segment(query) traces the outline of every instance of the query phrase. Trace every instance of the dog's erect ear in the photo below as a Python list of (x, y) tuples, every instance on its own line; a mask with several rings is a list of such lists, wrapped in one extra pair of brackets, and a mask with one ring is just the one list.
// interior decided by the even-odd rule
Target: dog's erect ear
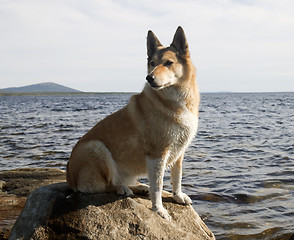
[(158, 39), (155, 35), (151, 30), (148, 31), (147, 40), (147, 53), (148, 57), (151, 57), (154, 53), (156, 50), (158, 46), (162, 46), (162, 45)]
[(173, 41), (171, 45), (172, 46), (177, 50), (180, 56), (189, 56), (189, 49), (186, 37), (184, 32), (181, 26), (180, 25), (177, 29), (173, 39)]

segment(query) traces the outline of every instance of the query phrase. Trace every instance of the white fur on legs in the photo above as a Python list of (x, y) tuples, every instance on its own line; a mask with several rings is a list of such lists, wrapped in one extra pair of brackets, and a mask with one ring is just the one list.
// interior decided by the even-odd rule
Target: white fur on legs
[(188, 204), (192, 204), (192, 202), (190, 198), (187, 194), (183, 193), (181, 188), (182, 172), (182, 165), (183, 155), (172, 165), (171, 170), (171, 177), (173, 192), (173, 199), (178, 203), (188, 205)]
[(158, 158), (156, 159), (152, 159), (148, 157), (147, 156), (146, 162), (147, 160), (147, 165), (148, 175), (150, 186), (150, 195), (152, 203), (152, 210), (159, 214), (162, 217), (168, 220), (172, 220), (166, 209), (163, 207), (162, 202), (162, 196), (163, 180), (166, 163), (165, 159)]

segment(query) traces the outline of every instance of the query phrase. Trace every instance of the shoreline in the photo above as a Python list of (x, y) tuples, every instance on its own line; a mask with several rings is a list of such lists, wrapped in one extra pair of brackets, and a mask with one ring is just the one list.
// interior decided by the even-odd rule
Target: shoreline
[(68, 96), (75, 95), (96, 95), (117, 94), (138, 94), (135, 92), (0, 92), (0, 97), (5, 96), (55, 96), (70, 95)]

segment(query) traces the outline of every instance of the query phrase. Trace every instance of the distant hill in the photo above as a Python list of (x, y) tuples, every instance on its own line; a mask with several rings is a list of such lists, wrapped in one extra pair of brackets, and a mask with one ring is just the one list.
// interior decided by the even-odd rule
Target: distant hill
[(48, 92), (57, 93), (73, 93), (82, 92), (75, 89), (70, 88), (62, 85), (50, 82), (45, 82), (47, 83), (42, 83), (30, 85), (19, 87), (15, 87), (0, 89), (0, 93), (50, 93)]

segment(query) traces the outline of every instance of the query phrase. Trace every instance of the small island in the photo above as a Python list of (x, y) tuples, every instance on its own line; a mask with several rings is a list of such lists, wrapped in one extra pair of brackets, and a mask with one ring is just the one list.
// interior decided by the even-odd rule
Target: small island
[(35, 84), (19, 87), (13, 87), (0, 89), (0, 96), (15, 95), (40, 95), (59, 94), (79, 94), (84, 92), (78, 90), (61, 85), (56, 83), (50, 82), (46, 82), (44, 83)]

